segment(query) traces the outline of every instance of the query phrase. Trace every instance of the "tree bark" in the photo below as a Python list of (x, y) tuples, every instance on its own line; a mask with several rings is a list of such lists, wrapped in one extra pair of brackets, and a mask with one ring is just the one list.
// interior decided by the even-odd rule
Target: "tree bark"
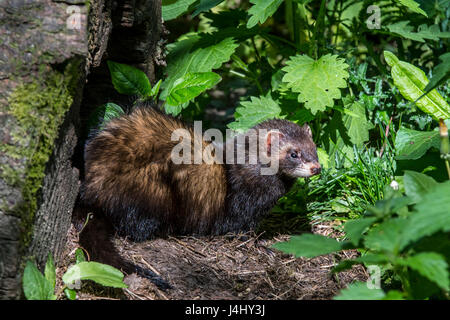
[(74, 205), (78, 194), (80, 174), (74, 162), (76, 145), (82, 146), (83, 121), (94, 108), (116, 96), (112, 87), (110, 77), (105, 66), (106, 59), (135, 65), (143, 69), (153, 80), (161, 27), (161, 0), (129, 0), (123, 1), (101, 0), (92, 1), (78, 0), (8, 0), (0, 2), (0, 299), (15, 299), (21, 297), (21, 276), (25, 260), (33, 259), (42, 270), (48, 255), (52, 254), (57, 262), (61, 259)]

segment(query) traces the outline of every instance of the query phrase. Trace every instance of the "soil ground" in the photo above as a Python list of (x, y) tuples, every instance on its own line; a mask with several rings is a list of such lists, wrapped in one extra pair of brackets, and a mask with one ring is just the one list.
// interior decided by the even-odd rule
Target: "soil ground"
[[(58, 280), (73, 261), (76, 248), (83, 247), (91, 260), (110, 264), (123, 270), (126, 275), (125, 281), (130, 288), (124, 289), (106, 288), (89, 281), (84, 281), (82, 287), (78, 292), (78, 299), (213, 299), (330, 299), (351, 282), (359, 280), (364, 282), (368, 275), (362, 266), (355, 266), (350, 270), (334, 274), (329, 271), (342, 260), (357, 256), (357, 252), (351, 250), (309, 259), (292, 257), (270, 247), (273, 243), (289, 240), (289, 235), (273, 235), (267, 236), (266, 232), (208, 237), (169, 237), (165, 239), (160, 238), (138, 243), (116, 236), (108, 236), (108, 245), (89, 240), (92, 248), (88, 249), (79, 240), (78, 234), (73, 226), (69, 238), (65, 260), (58, 269)], [(160, 288), (147, 278), (126, 270), (124, 264), (131, 264), (151, 271), (172, 287)], [(324, 235), (339, 236), (331, 224), (314, 224), (310, 231)], [(94, 232), (95, 237), (99, 238), (99, 229)], [(112, 255), (116, 259), (109, 260)]]

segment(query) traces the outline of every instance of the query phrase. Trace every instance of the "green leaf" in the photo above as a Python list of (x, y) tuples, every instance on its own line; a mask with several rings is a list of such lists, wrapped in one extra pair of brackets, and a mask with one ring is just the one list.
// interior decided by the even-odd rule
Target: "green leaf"
[(83, 250), (81, 248), (77, 248), (75, 252), (76, 264), (78, 264), (82, 262), (85, 262), (86, 260)]
[(383, 299), (384, 300), (405, 300), (405, 298), (402, 292), (395, 290), (389, 290), (386, 295)]
[(370, 226), (378, 219), (374, 217), (369, 217), (371, 218), (361, 218), (347, 221), (344, 226), (344, 229), (349, 239), (354, 245), (358, 245), (359, 242), (362, 237), (363, 234), (369, 226)]
[(121, 107), (113, 103), (108, 103), (95, 109), (93, 113), (90, 116), (88, 120), (87, 127), (90, 130), (102, 130), (107, 123), (112, 119), (117, 118), (121, 116), (125, 113)]
[(344, 114), (343, 119), (344, 124), (347, 129), (347, 133), (350, 138), (351, 142), (358, 147), (363, 146), (364, 142), (369, 141), (369, 130), (374, 127), (367, 119), (364, 106), (360, 103), (355, 101), (355, 102), (345, 105), (345, 110), (351, 111), (351, 114)]
[(110, 71), (113, 85), (118, 92), (122, 94), (131, 95), (137, 95), (144, 98), (150, 96), (151, 92), (151, 85), (148, 78), (144, 72), (134, 67), (124, 64), (117, 63), (112, 61), (107, 61), (108, 66)]
[(392, 53), (388, 51), (384, 51), (385, 60), (391, 66), (391, 74), (395, 85), (399, 90), (405, 99), (415, 103), (423, 112), (430, 114), (433, 118), (437, 120), (441, 118), (446, 119), (450, 118), (450, 107), (440, 94), (435, 90), (430, 91), (428, 94), (420, 98), (425, 93), (424, 89), (428, 83), (428, 80), (424, 72), (420, 69), (408, 63), (401, 61)]
[(427, 92), (432, 90), (450, 78), (450, 52), (440, 56), (439, 58), (442, 62), (433, 69), (433, 75), (430, 81), (425, 88), (424, 91)]
[(28, 300), (56, 300), (56, 296), (54, 294), (54, 289), (50, 281), (48, 281), (31, 261), (28, 261), (26, 264), (22, 280), (23, 284), (23, 289), (25, 296)]
[(67, 288), (63, 290), (65, 291), (64, 292), (66, 296), (69, 300), (76, 300), (76, 291), (72, 289)]
[(53, 289), (54, 290), (56, 282), (56, 270), (53, 258), (51, 253), (49, 253), (45, 267), (44, 274), (46, 279), (51, 285)]
[(123, 281), (124, 274), (119, 270), (111, 266), (95, 262), (81, 262), (70, 267), (63, 276), (63, 280), (66, 285), (73, 285), (76, 281), (85, 280), (91, 280), (105, 286), (120, 288), (126, 288), (127, 286)]
[(297, 257), (306, 257), (310, 258), (339, 251), (343, 248), (342, 244), (334, 239), (322, 236), (315, 234), (304, 234), (299, 236), (292, 236), (290, 240), (286, 242), (282, 242), (274, 244), (273, 247), (277, 249), (286, 253), (293, 254)]
[(176, 106), (188, 102), (196, 97), (206, 90), (211, 88), (219, 82), (221, 81), (221, 77), (217, 74), (213, 72), (199, 72), (197, 73), (188, 73), (181, 78), (176, 81), (169, 94), (166, 101), (169, 105)]
[(420, 202), (424, 195), (439, 184), (432, 178), (424, 174), (407, 170), (409, 171), (405, 171), (404, 178), (405, 193), (409, 197), (416, 203)]
[(235, 118), (236, 120), (228, 125), (229, 128), (233, 130), (242, 132), (248, 130), (262, 121), (274, 118), (279, 118), (280, 116), (281, 109), (276, 101), (274, 101), (271, 97), (269, 93), (266, 97), (262, 96), (258, 97), (250, 97), (250, 101), (241, 102), (240, 106), (236, 108)]
[(270, 17), (274, 14), (283, 1), (284, 0), (249, 0), (253, 5), (248, 11), (250, 18), (247, 23), (247, 28), (251, 28), (258, 24), (258, 22), (262, 24)]
[(168, 64), (166, 71), (168, 75), (161, 85), (162, 91), (160, 95), (160, 100), (165, 100), (177, 80), (183, 77), (188, 73), (205, 72), (210, 72), (214, 69), (218, 69), (224, 62), (228, 61), (236, 48), (238, 46), (232, 38), (227, 38), (215, 44), (210, 45), (206, 47), (196, 47), (197, 43), (202, 40), (202, 36), (195, 35), (188, 38), (178, 41), (170, 47), (170, 52), (167, 58)]
[(225, 0), (200, 0), (196, 7), (196, 9), (192, 15), (192, 17), (194, 17), (203, 12), (209, 11), (211, 9), (215, 7), (224, 1)]
[(446, 291), (450, 290), (450, 276), (448, 270), (448, 265), (445, 259), (442, 255), (432, 252), (422, 252), (424, 253), (419, 253), (413, 256), (398, 260), (397, 262), (402, 265), (405, 265), (416, 271), (428, 279), (433, 282)]
[(387, 26), (390, 32), (397, 34), (405, 38), (421, 42), (425, 42), (425, 38), (426, 39), (437, 41), (441, 38), (450, 38), (450, 32), (443, 32), (439, 29), (439, 25), (434, 25), (428, 26), (424, 24), (418, 27), (417, 32), (413, 32), (414, 28), (409, 25), (409, 21), (401, 21), (394, 24)]
[(413, 0), (395, 0), (398, 2), (407, 7), (414, 12), (421, 14), (427, 17), (428, 17), (427, 13), (421, 9), (418, 3)]
[(163, 0), (162, 3), (162, 17), (164, 21), (167, 21), (172, 20), (183, 14), (188, 12), (191, 5), (197, 1), (198, 0)]
[(380, 300), (385, 297), (385, 293), (380, 289), (369, 289), (366, 282), (355, 282), (351, 284), (345, 289), (341, 290), (339, 294), (332, 299), (336, 300)]
[(402, 234), (406, 225), (408, 221), (403, 218), (392, 218), (394, 219), (387, 220), (370, 230), (364, 238), (364, 243), (366, 248), (377, 251), (398, 254), (403, 247)]
[(150, 93), (150, 97), (156, 97), (158, 95), (161, 83), (162, 83), (162, 82), (161, 78), (152, 88)]
[(401, 128), (397, 133), (395, 141), (396, 157), (397, 160), (415, 160), (420, 158), (432, 147), (439, 149), (440, 143), (439, 131), (431, 131), (427, 132), (414, 130), (405, 128)]
[(281, 70), (286, 72), (283, 78), (283, 82), (286, 82), (288, 87), (293, 91), (299, 93), (298, 98), (298, 102), (304, 102), (306, 108), (310, 109), (314, 115), (319, 111), (324, 111), (327, 106), (333, 106), (333, 99), (339, 99), (341, 96), (340, 88), (346, 87), (346, 80), (350, 74), (345, 70), (349, 67), (344, 61), (336, 55), (329, 54), (322, 57), (317, 61), (305, 55), (299, 55), (291, 57), (286, 63), (288, 65)]

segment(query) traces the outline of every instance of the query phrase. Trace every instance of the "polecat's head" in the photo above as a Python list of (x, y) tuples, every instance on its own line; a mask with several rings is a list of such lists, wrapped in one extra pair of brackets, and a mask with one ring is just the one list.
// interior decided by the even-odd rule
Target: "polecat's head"
[[(310, 127), (306, 124), (301, 126), (287, 120), (275, 119), (264, 122), (263, 127), (270, 128), (266, 136), (267, 151), (269, 156), (275, 152), (279, 165), (279, 169), (280, 173), (286, 176), (294, 178), (301, 177), (310, 177), (318, 174), (322, 171), (318, 159), (316, 146), (313, 141)], [(277, 146), (276, 139), (279, 141)]]

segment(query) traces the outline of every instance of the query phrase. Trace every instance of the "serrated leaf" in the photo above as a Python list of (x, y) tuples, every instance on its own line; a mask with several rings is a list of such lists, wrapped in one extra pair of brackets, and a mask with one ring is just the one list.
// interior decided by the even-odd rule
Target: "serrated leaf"
[(309, 258), (331, 253), (339, 251), (343, 248), (342, 244), (334, 239), (315, 234), (304, 234), (299, 236), (292, 236), (290, 240), (286, 242), (280, 242), (273, 245), (273, 247), (277, 249), (286, 253), (293, 254), (297, 257), (305, 257)]
[(129, 95), (137, 95), (141, 97), (146, 97), (150, 96), (151, 90), (151, 85), (148, 78), (144, 72), (134, 67), (124, 64), (114, 62), (108, 60), (107, 63), (110, 71), (112, 82), (114, 87), (119, 93)]
[(95, 109), (93, 113), (89, 117), (87, 127), (90, 130), (102, 130), (107, 123), (111, 120), (119, 117), (125, 114), (124, 110), (119, 106), (113, 103), (107, 103)]
[(398, 264), (405, 265), (416, 271), (445, 290), (450, 290), (450, 276), (448, 270), (448, 265), (445, 259), (442, 255), (432, 252), (424, 252), (402, 259), (398, 259)]
[(192, 17), (194, 17), (203, 12), (209, 11), (211, 9), (215, 7), (224, 1), (225, 0), (200, 0), (196, 7), (196, 8), (193, 14), (192, 13)]
[(391, 74), (395, 85), (399, 90), (405, 99), (415, 103), (423, 112), (430, 114), (435, 120), (450, 118), (450, 107), (440, 94), (435, 90), (430, 91), (428, 94), (420, 98), (425, 93), (424, 89), (428, 83), (428, 80), (424, 72), (420, 69), (410, 64), (400, 60), (392, 53), (388, 51), (384, 51), (385, 60), (391, 68)]
[(368, 218), (361, 218), (347, 221), (344, 226), (344, 229), (349, 239), (354, 245), (358, 245), (359, 242), (362, 237), (362, 236), (366, 229), (374, 223), (377, 219), (378, 218), (372, 217)]
[(172, 20), (176, 18), (185, 13), (187, 13), (190, 6), (198, 0), (163, 0), (161, 10), (162, 8), (162, 17), (164, 21), (167, 21)]
[(418, 3), (413, 0), (395, 0), (398, 2), (407, 7), (414, 12), (421, 14), (427, 17), (428, 17), (427, 13), (421, 9)]
[(430, 81), (427, 85), (424, 90), (426, 92), (430, 91), (437, 87), (439, 85), (443, 83), (450, 78), (450, 52), (440, 56), (439, 58), (442, 62), (433, 69), (433, 75)]
[(343, 120), (344, 124), (347, 129), (347, 133), (352, 143), (357, 146), (362, 146), (365, 142), (369, 140), (369, 131), (373, 126), (367, 119), (364, 106), (356, 101), (348, 105), (344, 105), (345, 109), (352, 113), (343, 115)]
[(439, 149), (440, 145), (440, 139), (438, 131), (431, 131), (427, 132), (414, 130), (405, 128), (401, 128), (397, 133), (395, 141), (396, 157), (397, 160), (415, 160), (421, 158), (432, 146)]
[(73, 285), (76, 281), (85, 280), (90, 280), (98, 283), (105, 286), (120, 288), (126, 288), (127, 286), (123, 281), (124, 274), (119, 270), (111, 266), (95, 262), (81, 262), (70, 267), (62, 277), (63, 281), (66, 285)]
[(364, 243), (366, 248), (377, 251), (397, 254), (403, 247), (402, 233), (403, 233), (405, 226), (408, 222), (405, 218), (394, 218), (393, 219), (387, 220), (370, 230), (364, 238)]
[(51, 253), (49, 253), (48, 256), (45, 267), (44, 271), (44, 275), (46, 279), (51, 285), (53, 289), (54, 290), (56, 282), (56, 270), (53, 258)]
[(388, 262), (390, 260), (389, 259), (386, 255), (382, 254), (377, 254), (367, 253), (355, 259), (349, 260), (345, 260), (340, 263), (335, 267), (332, 270), (333, 273), (340, 272), (352, 268), (353, 265), (358, 264), (363, 264), (367, 266), (372, 265), (382, 265)]
[(284, 0), (249, 0), (253, 5), (248, 11), (250, 18), (247, 23), (247, 28), (251, 28), (258, 24), (258, 22), (262, 24), (270, 17), (274, 14), (283, 1)]
[(394, 33), (403, 37), (409, 39), (420, 42), (425, 42), (425, 38), (426, 39), (437, 41), (441, 38), (450, 38), (450, 32), (441, 32), (438, 25), (434, 25), (428, 26), (424, 24), (418, 27), (417, 32), (414, 32), (414, 28), (409, 25), (409, 21), (401, 21), (394, 24), (387, 26), (390, 32)]
[(48, 281), (31, 261), (27, 261), (22, 278), (23, 289), (25, 296), (28, 300), (55, 300), (56, 298), (52, 284)]
[(276, 101), (273, 100), (270, 95), (265, 96), (255, 97), (250, 97), (250, 101), (246, 101), (242, 102), (236, 109), (235, 117), (235, 121), (227, 125), (232, 130), (243, 132), (251, 128), (261, 122), (269, 119), (276, 118), (280, 117), (281, 109)]
[(407, 196), (411, 198), (417, 204), (423, 197), (427, 193), (439, 184), (431, 177), (424, 174), (412, 171), (405, 171), (403, 179), (405, 188), (405, 192)]
[(165, 102), (172, 106), (177, 106), (184, 103), (188, 102), (196, 97), (206, 90), (211, 88), (219, 82), (221, 81), (221, 77), (217, 74), (213, 72), (200, 72), (196, 73), (188, 73), (181, 78), (176, 81), (169, 94)]
[(203, 72), (209, 72), (220, 67), (224, 62), (228, 61), (236, 48), (238, 46), (232, 38), (227, 38), (215, 44), (204, 47), (198, 47), (194, 46), (203, 38), (197, 34), (186, 39), (177, 42), (171, 46), (171, 49), (167, 59), (168, 61), (168, 67), (165, 69), (168, 75), (161, 85), (162, 91), (160, 95), (160, 100), (165, 100), (176, 81), (184, 76), (188, 73)]
[(291, 88), (293, 92), (298, 92), (298, 102), (305, 102), (305, 107), (311, 110), (314, 115), (319, 111), (323, 111), (328, 107), (333, 106), (333, 100), (341, 97), (340, 88), (346, 87), (346, 80), (350, 74), (345, 70), (349, 67), (344, 61), (336, 55), (329, 54), (322, 57), (317, 61), (305, 55), (299, 55), (292, 57), (286, 62), (287, 66), (281, 69), (286, 72), (282, 81), (287, 83), (288, 88)]
[(385, 294), (383, 290), (379, 289), (372, 289), (368, 288), (367, 282), (356, 282), (351, 284), (345, 289), (341, 290), (339, 294), (332, 299), (337, 300), (380, 300), (384, 298)]

